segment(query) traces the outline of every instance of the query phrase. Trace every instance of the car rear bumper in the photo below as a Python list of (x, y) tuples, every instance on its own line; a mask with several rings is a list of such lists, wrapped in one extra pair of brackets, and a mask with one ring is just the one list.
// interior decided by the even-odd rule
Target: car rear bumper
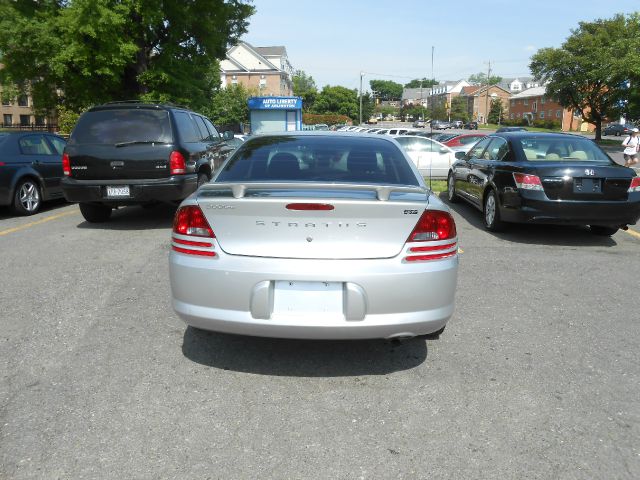
[(564, 224), (575, 225), (605, 225), (618, 226), (635, 224), (640, 218), (640, 194), (633, 194), (629, 201), (592, 202), (582, 201), (562, 201), (523, 199), (521, 205), (517, 207), (503, 207), (500, 212), (503, 220), (508, 222), (529, 223)]
[[(80, 180), (67, 177), (63, 178), (61, 183), (63, 192), (66, 199), (71, 202), (97, 202), (115, 205), (135, 204), (156, 201), (180, 201), (187, 197), (197, 189), (197, 174), (188, 174), (156, 179), (116, 180)], [(107, 197), (106, 186), (125, 186), (129, 186), (130, 193), (129, 197)]]
[[(204, 259), (172, 251), (169, 260), (173, 308), (186, 323), (197, 328), (227, 333), (269, 337), (311, 339), (359, 339), (405, 337), (432, 333), (444, 327), (453, 313), (458, 261), (457, 255), (448, 259), (412, 264), (403, 263), (401, 258), (374, 260), (310, 260), (244, 257), (227, 255), (222, 252), (217, 257)], [(329, 313), (319, 312), (284, 312), (275, 310), (277, 292), (275, 282), (283, 280), (289, 282), (339, 282), (342, 286), (341, 311)]]

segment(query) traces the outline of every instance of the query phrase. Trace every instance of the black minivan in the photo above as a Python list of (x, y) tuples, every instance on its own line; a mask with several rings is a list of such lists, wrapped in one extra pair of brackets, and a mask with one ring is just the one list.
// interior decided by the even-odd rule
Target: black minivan
[(234, 149), (226, 140), (233, 138), (233, 132), (227, 132), (222, 136), (207, 118), (185, 108), (169, 105), (126, 101), (111, 103), (92, 108), (81, 116), (71, 135), (63, 156), (64, 176), (62, 186), (65, 198), (72, 202), (78, 202), (82, 214), (88, 222), (103, 222), (108, 220), (114, 207), (138, 204), (150, 204), (158, 202), (179, 202), (211, 178), (213, 173)]

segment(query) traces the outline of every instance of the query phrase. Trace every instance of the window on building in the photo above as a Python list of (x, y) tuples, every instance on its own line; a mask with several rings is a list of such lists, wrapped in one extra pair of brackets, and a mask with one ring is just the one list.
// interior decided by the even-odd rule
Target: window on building
[(556, 112), (556, 116), (557, 118), (561, 118), (562, 116), (562, 112), (561, 110), (557, 110)]
[(543, 104), (545, 104), (545, 97), (543, 97), (545, 96), (541, 97), (540, 103)]
[(524, 105), (528, 105), (528, 99), (524, 99), (523, 102)]
[(3, 122), (5, 126), (11, 126), (13, 122), (12, 115), (13, 114), (4, 114), (3, 117)]
[(511, 100), (511, 106), (514, 106), (515, 104), (515, 100)]
[(544, 119), (545, 117), (545, 112), (543, 111), (541, 111), (539, 115), (540, 120), (541, 119)]
[(7, 105), (11, 105), (11, 100), (9, 97), (9, 95), (2, 94), (2, 100), (1, 98), (2, 105), (9, 106)]
[(29, 126), (30, 124), (30, 115), (20, 115), (20, 125), (23, 126)]
[(548, 117), (552, 117), (553, 115), (553, 110), (549, 110), (548, 113)]
[(532, 110), (533, 112), (537, 112), (537, 101), (534, 101), (532, 104)]
[(38, 126), (44, 126), (45, 124), (45, 117), (43, 116), (36, 116), (35, 119), (35, 124)]
[(28, 107), (28, 99), (26, 95), (20, 95), (18, 98), (18, 106), (23, 107)]
[(510, 119), (514, 119), (515, 117), (515, 116), (512, 112), (510, 115)]

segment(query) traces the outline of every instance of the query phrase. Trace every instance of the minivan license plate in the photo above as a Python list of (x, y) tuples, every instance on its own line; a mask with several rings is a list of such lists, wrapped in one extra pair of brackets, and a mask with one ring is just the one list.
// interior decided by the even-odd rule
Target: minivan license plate
[(128, 185), (124, 186), (107, 186), (106, 189), (107, 197), (129, 197), (130, 195), (130, 190)]

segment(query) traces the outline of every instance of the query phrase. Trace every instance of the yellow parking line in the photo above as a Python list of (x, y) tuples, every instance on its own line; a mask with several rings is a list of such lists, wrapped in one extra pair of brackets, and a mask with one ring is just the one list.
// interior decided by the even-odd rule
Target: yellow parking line
[(629, 229), (625, 231), (627, 233), (635, 237), (636, 238), (640, 239), (640, 232), (634, 230), (629, 228)]
[(32, 222), (16, 227), (0, 231), (0, 236), (8, 235), (8, 234), (23, 230), (34, 226), (54, 220), (58, 219), (65, 216), (73, 215), (78, 213), (76, 210), (72, 211), (65, 212), (47, 217), (37, 221)]

